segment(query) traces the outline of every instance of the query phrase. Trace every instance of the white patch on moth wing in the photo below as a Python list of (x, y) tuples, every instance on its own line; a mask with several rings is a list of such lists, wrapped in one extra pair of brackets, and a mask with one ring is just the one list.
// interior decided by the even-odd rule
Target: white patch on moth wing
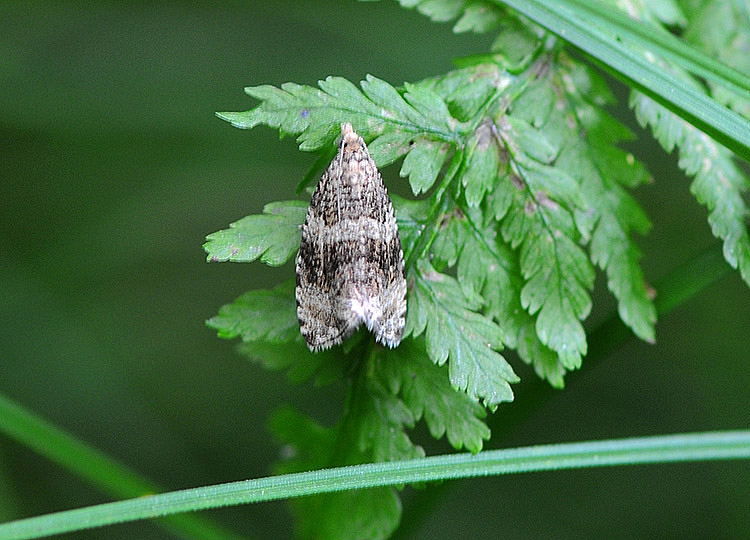
[(369, 331), (371, 332), (376, 321), (379, 321), (383, 314), (382, 308), (378, 299), (372, 299), (367, 296), (357, 292), (355, 297), (350, 300), (350, 309), (359, 317), (360, 321), (364, 323)]

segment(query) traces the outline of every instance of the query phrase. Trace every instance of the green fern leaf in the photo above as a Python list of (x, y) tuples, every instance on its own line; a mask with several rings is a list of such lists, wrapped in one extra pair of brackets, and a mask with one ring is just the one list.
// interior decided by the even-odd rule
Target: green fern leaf
[(238, 349), (243, 355), (259, 362), (268, 370), (284, 370), (291, 381), (298, 382), (314, 377), (319, 384), (325, 384), (340, 379), (346, 364), (346, 357), (333, 351), (324, 351), (315, 355), (309, 351), (299, 331), (293, 281), (288, 281), (271, 290), (256, 290), (246, 293), (231, 303), (220, 308), (219, 313), (206, 322), (207, 326), (217, 331), (219, 337), (225, 339), (241, 338), (241, 343)]
[(577, 369), (580, 365), (582, 356), (586, 354), (587, 348), (585, 333), (580, 321), (587, 316), (591, 308), (590, 290), (593, 286), (594, 272), (583, 250), (559, 229), (548, 230), (539, 228), (536, 238), (533, 234), (524, 241), (521, 251), (521, 269), (526, 282), (521, 293), (521, 303), (532, 315), (537, 314), (536, 328), (541, 342), (558, 354), (563, 365), (568, 369)]
[[(408, 354), (397, 360), (392, 356), (373, 363), (374, 376), (369, 376), (366, 369), (357, 377), (350, 393), (349, 405), (342, 419), (333, 428), (326, 428), (287, 406), (276, 412), (272, 420), (272, 431), (295, 450), (292, 458), (279, 464), (278, 472), (292, 472), (373, 461), (389, 461), (424, 457), (424, 450), (411, 442), (405, 430), (413, 427), (417, 419), (423, 416), (436, 434), (442, 429), (453, 443), (473, 448), (488, 436), (488, 430), (480, 420), (485, 411), (464, 394), (452, 391), (444, 377), (435, 374), (435, 367), (424, 370), (424, 364), (433, 365), (425, 358)], [(319, 538), (324, 530), (326, 539), (346, 539), (368, 532), (367, 538), (387, 538), (397, 526), (402, 511), (395, 489), (382, 488), (360, 492), (348, 492), (303, 499), (294, 502), (298, 529), (302, 538)], [(454, 410), (438, 409), (427, 411), (426, 406), (449, 404), (455, 406)], [(424, 392), (435, 391), (436, 387), (444, 391), (438, 396), (427, 396)], [(420, 380), (413, 381), (416, 369)], [(411, 348), (418, 355), (420, 350)], [(451, 397), (444, 401), (446, 394)]]
[(748, 180), (733, 161), (733, 155), (709, 137), (640, 93), (632, 93), (631, 104), (641, 125), (650, 127), (657, 139), (668, 152), (676, 145), (679, 153), (679, 165), (688, 175), (695, 176), (690, 188), (695, 198), (709, 210), (708, 221), (714, 236), (723, 240), (723, 256), (732, 267), (739, 270), (744, 281), (750, 286), (750, 237), (745, 221), (750, 212), (742, 196), (748, 190)]
[(492, 64), (480, 64), (470, 68), (452, 71), (440, 76), (423, 81), (421, 85), (429, 88), (444, 99), (452, 116), (462, 122), (468, 122), (474, 119), (479, 113), (480, 109), (488, 103), (499, 92), (503, 91), (512, 81), (512, 76)]
[(566, 370), (561, 364), (557, 355), (542, 344), (535, 332), (528, 332), (529, 327), (534, 328), (534, 318), (522, 308), (520, 298), (523, 284), (517, 255), (497, 237), (495, 225), (491, 220), (482, 227), (482, 213), (478, 208), (465, 213), (456, 212), (443, 217), (440, 233), (435, 239), (430, 252), (432, 262), (442, 268), (455, 266), (459, 284), (468, 298), (481, 298), (483, 303), (482, 314), (496, 322), (501, 332), (501, 340), (507, 347), (516, 348), (522, 359), (533, 366), (536, 372), (556, 387), (563, 387), (563, 376)]
[(425, 138), (415, 139), (415, 145), (405, 158), (400, 172), (400, 176), (404, 177), (408, 176), (412, 190), (415, 195), (425, 192), (433, 185), (440, 171), (447, 156), (448, 145), (445, 143), (437, 143)]
[(368, 145), (368, 149), (372, 155), (377, 157), (377, 162), (379, 167), (387, 166), (396, 161), (408, 153), (411, 147), (414, 137), (413, 133), (397, 131), (393, 131), (384, 133)]
[(286, 343), (295, 341), (298, 337), (299, 333), (298, 323), (296, 317), (296, 304), (291, 283), (285, 283), (271, 290), (256, 290), (246, 293), (233, 302), (220, 308), (219, 313), (207, 321), (207, 325), (218, 332), (219, 337), (229, 339), (240, 337), (244, 342), (263, 341), (275, 343)]
[(429, 205), (427, 200), (420, 200), (418, 201), (405, 199), (392, 193), (391, 197), (398, 225), (401, 242), (407, 260), (414, 250), (416, 244), (425, 230), (429, 211)]
[[(446, 157), (446, 153), (456, 136), (454, 132), (457, 123), (440, 97), (427, 86), (408, 85), (403, 96), (389, 84), (369, 74), (361, 84), (361, 91), (344, 78), (330, 77), (318, 82), (320, 89), (289, 83), (284, 84), (278, 89), (267, 85), (247, 88), (246, 93), (260, 100), (260, 105), (250, 111), (217, 113), (219, 117), (230, 122), (237, 127), (248, 129), (263, 124), (276, 128), (283, 134), (297, 134), (301, 150), (316, 150), (331, 145), (339, 131), (340, 122), (351, 122), (358, 133), (368, 139), (374, 139), (369, 147), (373, 158), (379, 166), (391, 163), (407, 153), (401, 173), (402, 177), (408, 176), (415, 195), (428, 190), (434, 182)], [(377, 137), (385, 133), (386, 140), (378, 142)]]
[(477, 312), (482, 303), (481, 296), (467, 297), (454, 278), (437, 272), (425, 261), (420, 261), (419, 269), (414, 274), (414, 284), (409, 294), (407, 322), (404, 334), (418, 336), (424, 333), (429, 357), (439, 366), (448, 361), (450, 382), (454, 388), (465, 390), (472, 399), (480, 399), (489, 407), (493, 408), (502, 402), (512, 400), (513, 394), (509, 384), (519, 380), (508, 363), (496, 350), (502, 348), (502, 332), (497, 325)]
[[(432, 244), (430, 251), (432, 266), (440, 271), (444, 270), (455, 265), (464, 247), (466, 240), (467, 229), (464, 224), (463, 213), (458, 209), (450, 214), (442, 216), (439, 232)], [(470, 290), (470, 297), (479, 291)]]
[(532, 319), (528, 319), (527, 323), (521, 328), (518, 334), (517, 347), (517, 351), (520, 357), (528, 364), (532, 365), (537, 375), (541, 378), (546, 380), (555, 388), (564, 388), (564, 377), (566, 370), (557, 354), (541, 342), (537, 333), (536, 327)]
[(462, 183), (465, 188), (464, 192), (467, 203), (471, 207), (475, 207), (482, 201), (487, 191), (491, 191), (499, 176), (505, 175), (501, 169), (499, 151), (493, 133), (491, 123), (484, 122), (476, 131), (474, 136), (468, 144), (465, 169), (462, 176)]
[(480, 0), (398, 0), (402, 7), (409, 9), (415, 9), (435, 22), (447, 22), (459, 18), (452, 30), (457, 33), (471, 31), (482, 33), (496, 26), (503, 13), (503, 9), (491, 2)]
[[(642, 339), (653, 340), (654, 312), (638, 262), (639, 253), (628, 237), (633, 230), (644, 232), (649, 222), (619, 184), (630, 186), (643, 182), (642, 171), (631, 158), (612, 146), (628, 132), (588, 104), (594, 101), (605, 102), (611, 98), (600, 81), (564, 63), (566, 74), (549, 70), (533, 84), (515, 89), (511, 115), (484, 117), (473, 131), (460, 131), (449, 110), (473, 111), (482, 116), (479, 106), (491, 106), (513, 84), (505, 83), (498, 67), (479, 66), (416, 84), (407, 84), (403, 95), (385, 82), (371, 77), (362, 84), (363, 91), (334, 77), (321, 82), (321, 91), (293, 87), (304, 97), (327, 95), (320, 117), (327, 118), (343, 101), (377, 103), (381, 121), (371, 148), (387, 163), (406, 155), (400, 174), (409, 176), (414, 193), (426, 191), (435, 183), (453, 146), (458, 154), (460, 184), (469, 210), (482, 208), (484, 200), (510, 250), (521, 250), (513, 259), (519, 263), (515, 293), (508, 294), (510, 279), (486, 275), (473, 264), (458, 265), (464, 294), (482, 299), (473, 312), (480, 320), (486, 316), (503, 324), (500, 342), (513, 346), (528, 323), (524, 311), (534, 318), (540, 343), (535, 344), (527, 337), (525, 351), (550, 349), (558, 354), (558, 366), (546, 359), (534, 368), (549, 375), (559, 386), (561, 372), (578, 367), (587, 348), (581, 320), (588, 315), (592, 303), (588, 293), (593, 283), (593, 269), (581, 246), (591, 242), (591, 260), (607, 271), (609, 285), (617, 298), (620, 315)], [(430, 256), (438, 272), (456, 265), (471, 233), (460, 221), (461, 210), (457, 206), (452, 214), (445, 215), (440, 230), (418, 257)], [(402, 214), (418, 207), (397, 198), (394, 206), (401, 225), (407, 259), (432, 219), (426, 212), (431, 203), (418, 203), (420, 217), (412, 219)], [(553, 88), (564, 80), (572, 80), (584, 90), (570, 90), (567, 100), (558, 99)], [(493, 224), (481, 215), (474, 220), (490, 239), (494, 238)], [(445, 348), (432, 346), (433, 361), (445, 362)], [(422, 135), (404, 129), (404, 122), (422, 122)], [(467, 93), (468, 81), (489, 81), (494, 84), (476, 84), (484, 90)], [(268, 116), (263, 103), (255, 109), (242, 114)], [(262, 241), (249, 242), (248, 249), (258, 251), (268, 248)], [(325, 122), (308, 125), (308, 132), (324, 132)], [(382, 123), (383, 110), (403, 121)], [(452, 373), (453, 380), (465, 389), (468, 378)], [(577, 119), (581, 131), (571, 131), (569, 117)], [(289, 230), (298, 234), (294, 220), (288, 220)], [(481, 261), (486, 253), (474, 249), (473, 255)], [(464, 261), (468, 261), (472, 246), (468, 247)], [(588, 133), (587, 145), (579, 133)], [(309, 110), (302, 101), (295, 106)], [(288, 259), (294, 247), (284, 251)], [(268, 258), (283, 262), (282, 256)], [(248, 233), (255, 224), (252, 216)], [(487, 94), (491, 86), (497, 93)]]
[(230, 228), (209, 235), (203, 247), (208, 254), (208, 261), (213, 262), (231, 261), (236, 262), (250, 262), (258, 259), (271, 266), (281, 266), (298, 251), (301, 234), (301, 226), (304, 221), (308, 204), (298, 201), (283, 201), (265, 205), (262, 215), (252, 215), (230, 224)]
[(517, 255), (497, 238), (494, 228), (488, 225), (482, 228), (477, 225), (480, 216), (468, 216), (463, 222), (466, 231), (461, 233), (462, 247), (457, 267), (457, 277), (462, 287), (482, 296), (484, 300), (484, 313), (497, 323), (503, 334), (502, 338), (506, 346), (515, 348), (523, 361), (533, 366), (537, 374), (555, 387), (564, 387), (563, 378), (566, 371), (557, 355), (541, 343), (534, 329), (534, 318), (522, 308), (520, 298), (523, 285)]
[[(520, 246), (520, 269), (526, 283), (521, 292), (521, 304), (532, 315), (537, 315), (536, 328), (541, 342), (558, 354), (563, 365), (568, 369), (578, 368), (587, 349), (584, 331), (580, 321), (588, 315), (591, 307), (589, 292), (593, 285), (594, 275), (593, 269), (579, 243), (579, 232), (574, 225), (573, 214), (584, 206), (579, 184), (561, 168), (544, 165), (525, 153), (518, 141), (527, 139), (517, 128), (522, 122), (517, 120), (501, 127), (500, 134), (511, 154), (512, 180), (505, 179), (506, 185), (499, 189), (513, 194), (499, 199), (504, 202), (501, 213), (496, 209), (495, 213), (503, 215), (500, 229), (504, 239), (514, 249)], [(542, 152), (543, 156), (550, 157), (550, 152)]]
[(505, 12), (502, 17), (502, 27), (490, 48), (493, 53), (493, 60), (513, 73), (517, 73), (524, 69), (539, 51), (544, 43), (542, 30), (525, 19), (517, 16), (511, 12)]
[(347, 420), (355, 423), (358, 436), (357, 443), (361, 451), (371, 450), (371, 461), (390, 461), (422, 457), (426, 454), (421, 447), (414, 445), (405, 432), (405, 428), (414, 428), (415, 418), (411, 410), (398, 398), (385, 390), (375, 391), (373, 386), (377, 383), (370, 381), (368, 392), (364, 395), (368, 398), (354, 401), (360, 407), (352, 409)]
[[(518, 160), (530, 159), (541, 164), (550, 164), (558, 154), (560, 148), (550, 140), (544, 130), (538, 129), (525, 121), (520, 115), (515, 114), (506, 118), (502, 126), (504, 130), (504, 139), (514, 153), (514, 157)], [(530, 115), (541, 108), (534, 107), (527, 111), (524, 111), (523, 115)], [(546, 121), (550, 113), (545, 106), (541, 110)], [(555, 186), (554, 177), (556, 171), (551, 171), (551, 185)], [(573, 182), (568, 181), (563, 184), (571, 187)], [(518, 110), (521, 106), (515, 105), (514, 110)]]
[(316, 385), (321, 386), (339, 382), (346, 371), (350, 357), (330, 351), (324, 351), (318, 354), (312, 354), (302, 339), (284, 343), (274, 342), (260, 339), (241, 343), (237, 347), (238, 352), (249, 359), (260, 364), (265, 368), (272, 371), (283, 371), (288, 379), (293, 383), (299, 383), (312, 379)]
[(321, 539), (332, 540), (350, 540), (355, 537), (370, 540), (384, 540), (391, 537), (400, 522), (402, 507), (397, 491), (393, 488), (374, 488), (376, 489), (348, 491), (295, 501), (296, 512), (299, 535), (302, 539), (317, 540)]
[[(513, 113), (543, 133), (548, 157), (557, 149), (554, 167), (543, 167), (546, 174), (535, 176), (536, 185), (542, 186), (541, 180), (548, 179), (547, 186), (554, 186), (557, 177), (574, 178), (561, 184), (568, 192), (557, 192), (556, 199), (572, 213), (577, 230), (590, 245), (590, 260), (607, 272), (608, 287), (618, 300), (618, 311), (621, 318), (640, 338), (650, 342), (654, 341), (654, 326), (656, 314), (639, 262), (640, 254), (631, 237), (633, 231), (643, 234), (649, 229), (649, 222), (642, 210), (622, 186), (635, 187), (648, 179), (645, 169), (629, 155), (615, 146), (619, 142), (633, 137), (627, 129), (601, 110), (601, 106), (613, 99), (603, 80), (588, 69), (578, 64), (572, 64), (562, 57), (559, 68), (548, 70), (549, 81), (539, 80), (520, 96)], [(496, 215), (500, 215), (510, 206), (507, 186), (502, 199), (493, 198)], [(562, 86), (567, 80), (565, 99), (554, 98), (553, 85)], [(537, 151), (535, 157), (542, 162), (546, 153)], [(533, 136), (526, 138), (531, 145)]]
[(413, 0), (408, 0), (402, 3), (402, 7), (415, 7), (421, 13), (436, 22), (445, 22), (455, 19), (463, 10), (467, 0), (423, 0), (416, 2)]
[(501, 19), (503, 12), (495, 5), (488, 2), (474, 2), (469, 4), (454, 26), (453, 31), (457, 33), (472, 31), (478, 33), (483, 33), (495, 27)]
[[(650, 227), (649, 221), (634, 199), (623, 189), (623, 185), (632, 187), (641, 184), (649, 178), (644, 168), (629, 155), (614, 146), (619, 142), (632, 138), (631, 132), (591, 103), (598, 98), (607, 100), (608, 95), (597, 90), (602, 87), (597, 76), (588, 69), (576, 67), (574, 76), (577, 84), (569, 92), (566, 108), (550, 116), (547, 125), (567, 125), (572, 117), (586, 134), (586, 140), (568, 137), (556, 161), (557, 166), (578, 177), (585, 200), (584, 211), (578, 210), (575, 217), (579, 230), (587, 236), (591, 230), (590, 257), (593, 263), (606, 271), (608, 287), (618, 301), (618, 312), (622, 321), (630, 327), (638, 337), (649, 342), (654, 342), (656, 314), (643, 273), (639, 265), (640, 252), (631, 238), (633, 231), (644, 235)], [(562, 135), (560, 130), (553, 127), (548, 131)]]
[(400, 394), (404, 404), (409, 408), (415, 420), (424, 419), (432, 436), (437, 439), (445, 435), (451, 445), (457, 449), (466, 448), (475, 454), (482, 449), (483, 441), (489, 439), (490, 430), (482, 420), (486, 415), (484, 408), (470, 398), (463, 392), (458, 392), (450, 387), (446, 368), (437, 369), (425, 353), (423, 344), (417, 345), (413, 340), (405, 340), (393, 354), (383, 356), (380, 362), (378, 373), (385, 385), (389, 385), (393, 394)]

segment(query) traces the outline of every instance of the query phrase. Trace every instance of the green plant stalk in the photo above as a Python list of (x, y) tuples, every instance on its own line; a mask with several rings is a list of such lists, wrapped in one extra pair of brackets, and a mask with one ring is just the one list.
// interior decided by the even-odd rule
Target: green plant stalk
[(463, 453), (384, 463), (375, 463), (284, 475), (197, 488), (66, 511), (7, 523), (0, 525), (0, 540), (35, 538), (98, 526), (161, 516), (182, 512), (255, 502), (260, 502), (354, 489), (401, 485), (410, 483), (527, 472), (624, 465), (711, 460), (750, 459), (750, 430), (714, 432), (548, 445), (482, 452), (474, 455)]
[(644, 59), (641, 55), (633, 52), (610, 36), (602, 33), (585, 16), (581, 17), (556, 0), (492, 0), (496, 3), (508, 5), (558, 36), (581, 49), (599, 62), (600, 66), (630, 86), (637, 89), (713, 138), (744, 159), (750, 161), (750, 122), (703, 94), (679, 84), (670, 75)]
[(744, 74), (723, 64), (691, 46), (663, 29), (640, 23), (619, 10), (602, 3), (585, 0), (567, 0), (568, 3), (575, 5), (577, 9), (588, 12), (601, 22), (603, 22), (634, 42), (644, 44), (658, 54), (675, 62), (691, 73), (707, 79), (728, 89), (744, 99), (750, 99), (750, 79)]
[[(119, 498), (144, 496), (163, 491), (162, 487), (148, 480), (101, 452), (89, 446), (41, 418), (4, 396), (0, 394), (0, 430), (10, 438), (46, 457), (104, 492)], [(245, 538), (195, 515), (174, 516), (157, 524), (170, 532), (185, 538), (208, 540), (240, 539)]]

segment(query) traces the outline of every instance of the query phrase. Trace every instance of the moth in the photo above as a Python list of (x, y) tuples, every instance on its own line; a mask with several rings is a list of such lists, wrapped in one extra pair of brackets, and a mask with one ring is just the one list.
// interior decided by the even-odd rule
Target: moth
[(296, 291), (297, 312), (301, 332), (312, 352), (327, 349), (347, 339), (363, 324), (372, 332), (378, 342), (389, 347), (398, 347), (403, 334), (406, 308), (406, 281), (404, 275), (404, 258), (392, 204), (380, 174), (362, 138), (353, 129), (351, 123), (342, 123), (337, 154), (322, 176), (313, 194), (303, 227), (300, 248), (296, 261)]

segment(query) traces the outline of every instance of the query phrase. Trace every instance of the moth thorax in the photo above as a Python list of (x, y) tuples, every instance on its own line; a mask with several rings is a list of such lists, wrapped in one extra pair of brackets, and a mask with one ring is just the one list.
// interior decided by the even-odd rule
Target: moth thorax
[(349, 183), (353, 187), (361, 186), (363, 184), (367, 181), (367, 175), (368, 169), (366, 161), (351, 161), (343, 167), (345, 170), (344, 181)]

